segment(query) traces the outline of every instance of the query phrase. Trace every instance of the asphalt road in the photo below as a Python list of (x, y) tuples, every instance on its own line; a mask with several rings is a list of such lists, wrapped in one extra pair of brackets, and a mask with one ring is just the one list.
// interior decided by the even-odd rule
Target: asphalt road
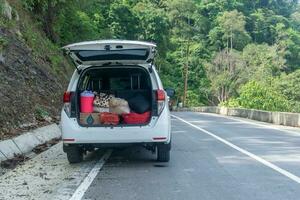
[(167, 164), (162, 164), (155, 162), (155, 156), (143, 149), (137, 148), (115, 150), (108, 161), (94, 180), (84, 195), (83, 199), (133, 199), (166, 200), (170, 199), (205, 200), (213, 200), (220, 199), (225, 200), (260, 199), (277, 200), (300, 199), (300, 184), (290, 177), (278, 172), (276, 167), (296, 177), (300, 176), (300, 133), (293, 133), (238, 121), (224, 117), (206, 114), (183, 112), (185, 113), (172, 113), (193, 125), (201, 128), (256, 156), (271, 164), (271, 167), (247, 155), (194, 127), (173, 117), (172, 121), (173, 143), (171, 155), (171, 161)]
[(95, 199), (100, 200), (215, 200), (256, 200), (260, 199), (269, 200), (300, 200), (300, 129), (272, 125), (239, 118), (231, 118), (212, 114), (185, 112), (174, 112), (172, 119), (172, 140), (171, 161), (166, 164), (156, 162), (156, 156), (142, 148), (131, 148), (114, 150), (106, 162), (103, 156), (108, 155), (106, 151), (99, 150), (86, 156), (83, 163), (71, 165), (67, 162), (66, 156), (62, 151), (62, 143), (58, 144), (15, 169), (9, 171), (0, 177), (0, 199), (43, 199), (68, 200), (73, 196), (72, 200), (84, 199), (89, 200)]

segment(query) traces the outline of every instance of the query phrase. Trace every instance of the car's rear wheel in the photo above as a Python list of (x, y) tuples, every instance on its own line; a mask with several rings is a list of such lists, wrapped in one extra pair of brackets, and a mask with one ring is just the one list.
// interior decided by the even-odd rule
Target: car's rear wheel
[(83, 159), (83, 151), (80, 147), (74, 146), (71, 147), (70, 146), (66, 152), (67, 154), (67, 158), (69, 162), (70, 163), (78, 163), (82, 161)]
[(162, 145), (158, 145), (157, 148), (157, 161), (162, 162), (169, 162), (170, 158), (170, 144), (160, 144)]

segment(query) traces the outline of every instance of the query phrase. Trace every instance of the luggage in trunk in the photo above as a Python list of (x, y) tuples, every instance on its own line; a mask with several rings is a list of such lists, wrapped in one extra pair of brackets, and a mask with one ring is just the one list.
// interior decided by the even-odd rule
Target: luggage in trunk
[(104, 113), (100, 113), (100, 118), (99, 116), (100, 122), (101, 124), (106, 125), (118, 125), (120, 121), (119, 115), (117, 114), (106, 112), (102, 112)]
[(144, 124), (148, 122), (150, 118), (151, 114), (149, 110), (148, 112), (146, 112), (142, 114), (134, 113), (124, 114), (122, 115), (123, 121), (126, 124)]
[[(92, 113), (99, 113), (99, 126), (106, 125), (120, 125), (133, 124), (137, 125), (139, 124), (144, 125), (151, 120), (150, 119), (153, 107), (153, 92), (150, 78), (148, 72), (144, 68), (136, 66), (130, 66), (127, 68), (123, 66), (118, 67), (100, 68), (97, 67), (88, 69), (82, 72), (78, 88), (78, 105), (80, 114), (85, 110), (80, 108), (85, 106), (82, 104), (89, 104), (89, 107), (93, 107)], [(94, 101), (92, 102), (81, 101), (80, 94), (86, 91), (94, 94)], [(83, 123), (80, 120), (80, 124), (88, 126), (88, 123)]]

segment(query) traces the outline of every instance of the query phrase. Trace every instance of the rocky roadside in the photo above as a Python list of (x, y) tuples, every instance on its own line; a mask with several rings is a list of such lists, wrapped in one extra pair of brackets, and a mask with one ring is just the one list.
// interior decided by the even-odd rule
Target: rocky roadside
[(93, 152), (85, 156), (84, 162), (76, 164), (69, 164), (66, 155), (62, 150), (62, 142), (61, 142), (49, 148), (48, 150), (44, 151), (33, 158), (16, 167), (15, 169), (6, 171), (6, 173), (0, 176), (0, 199), (31, 200), (50, 199), (65, 200), (69, 199), (80, 184), (103, 154), (102, 151)]

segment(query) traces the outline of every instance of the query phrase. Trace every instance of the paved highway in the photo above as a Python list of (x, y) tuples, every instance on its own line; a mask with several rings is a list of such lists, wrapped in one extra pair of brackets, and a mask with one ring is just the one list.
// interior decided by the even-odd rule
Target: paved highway
[(82, 176), (81, 180), (75, 181), (69, 178), (61, 179), (47, 196), (57, 199), (69, 199), (73, 194), (73, 199), (80, 199), (90, 200), (94, 199), (113, 200), (125, 199), (166, 200), (200, 200), (244, 200), (256, 200), (260, 199), (271, 200), (295, 200), (300, 199), (300, 129), (289, 129), (267, 124), (210, 114), (186, 112), (174, 112), (172, 119), (172, 142), (171, 161), (167, 164), (155, 162), (155, 155), (142, 148), (133, 148), (114, 150), (106, 162), (102, 160), (98, 161), (102, 155), (110, 155), (102, 151), (95, 156), (90, 156), (85, 163), (73, 166), (66, 164), (61, 164), (64, 160), (57, 162), (56, 171), (59, 167), (75, 169), (78, 176)]
[[(169, 199), (199, 199), (206, 200), (224, 199), (228, 200), (257, 199), (280, 199), (284, 200), (291, 199), (300, 199), (300, 182), (297, 182), (290, 177), (277, 171), (277, 167), (296, 176), (300, 176), (300, 135), (260, 126), (213, 115), (185, 112), (187, 113), (173, 113), (180, 119), (173, 117), (172, 121), (173, 129), (173, 145), (170, 164), (159, 164), (154, 161), (155, 157), (145, 150), (136, 148), (114, 151), (111, 157), (97, 176), (82, 199), (130, 199), (160, 199), (164, 200)], [(250, 153), (258, 157), (254, 158), (223, 142), (226, 141)], [(261, 162), (257, 158), (275, 165), (269, 166)], [(219, 137), (218, 139), (206, 133), (201, 128)]]

